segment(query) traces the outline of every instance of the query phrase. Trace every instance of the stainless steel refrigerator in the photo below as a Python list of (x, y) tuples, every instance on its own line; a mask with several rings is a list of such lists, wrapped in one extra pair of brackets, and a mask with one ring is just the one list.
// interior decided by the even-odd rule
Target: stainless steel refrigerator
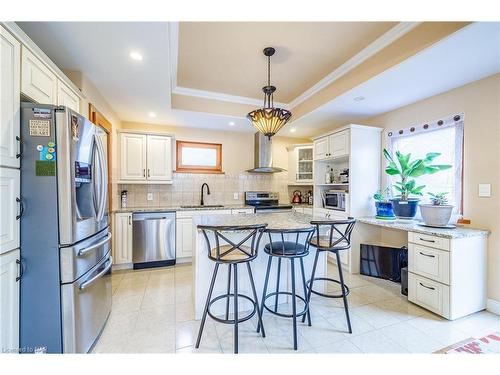
[(27, 103), (21, 103), (21, 203), (22, 207), (21, 226), (21, 261), (22, 265), (20, 323), (20, 344), (22, 352), (85, 353), (90, 350), (104, 327), (111, 310), (111, 268), (112, 262), (110, 244), (107, 180), (107, 135), (105, 131), (77, 113), (65, 107)]

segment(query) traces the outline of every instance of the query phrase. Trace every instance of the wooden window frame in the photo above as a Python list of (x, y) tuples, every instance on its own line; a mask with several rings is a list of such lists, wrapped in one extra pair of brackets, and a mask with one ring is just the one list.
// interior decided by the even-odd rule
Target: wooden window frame
[[(220, 174), (224, 173), (222, 170), (222, 144), (215, 143), (211, 143), (188, 141), (184, 141), (176, 140), (176, 172), (181, 173), (197, 173), (216, 174)], [(182, 160), (182, 148), (184, 147), (208, 148), (216, 150), (216, 166), (205, 166), (183, 165)]]

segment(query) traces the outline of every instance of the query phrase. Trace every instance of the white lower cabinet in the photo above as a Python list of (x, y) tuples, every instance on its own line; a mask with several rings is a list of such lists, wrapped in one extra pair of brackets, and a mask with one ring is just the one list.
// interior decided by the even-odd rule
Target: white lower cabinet
[(20, 250), (16, 249), (4, 254), (0, 255), (0, 346), (0, 355), (3, 353), (14, 353), (18, 352), (19, 344), (19, 311), (20, 301), (19, 297), (20, 257)]
[(18, 218), (20, 214), (20, 203), (18, 200), (20, 196), (20, 170), (8, 168), (0, 168), (0, 254), (1, 254), (20, 247), (20, 227)]
[(486, 264), (487, 238), (483, 236), (456, 238), (447, 238), (431, 235), (408, 232), (408, 300), (448, 319), (452, 320), (468, 315), (486, 308)]
[(117, 265), (120, 264), (128, 264), (132, 263), (132, 213), (115, 213), (114, 227), (113, 236), (114, 234), (113, 247), (113, 263)]

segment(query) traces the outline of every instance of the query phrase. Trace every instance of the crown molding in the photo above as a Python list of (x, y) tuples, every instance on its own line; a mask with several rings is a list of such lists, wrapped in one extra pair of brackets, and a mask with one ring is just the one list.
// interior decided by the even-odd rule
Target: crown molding
[[(215, 100), (240, 104), (250, 105), (260, 107), (264, 104), (262, 99), (258, 99), (228, 94), (210, 91), (188, 88), (176, 86), (172, 91), (172, 94), (197, 97), (206, 99)], [(276, 106), (287, 109), (288, 105), (284, 103), (274, 102)]]
[(401, 22), (395, 26), (374, 41), (362, 50), (326, 76), (310, 88), (295, 98), (288, 104), (291, 109), (295, 107), (335, 81), (380, 51), (387, 46), (419, 25), (422, 22)]
[(172, 93), (177, 86), (177, 73), (178, 63), (179, 29), (179, 22), (168, 22), (169, 42), (169, 48), (170, 78), (171, 89)]
[[(419, 25), (422, 22), (400, 22), (347, 61), (304, 92), (288, 103), (283, 103), (275, 102), (275, 105), (286, 109), (290, 109), (295, 107), (335, 81), (398, 39)], [(169, 22), (169, 48), (171, 80), (171, 93), (186, 96), (190, 96), (207, 99), (256, 106), (262, 106), (262, 100), (258, 99), (204, 90), (195, 89), (177, 86), (178, 53), (179, 47), (179, 22)]]

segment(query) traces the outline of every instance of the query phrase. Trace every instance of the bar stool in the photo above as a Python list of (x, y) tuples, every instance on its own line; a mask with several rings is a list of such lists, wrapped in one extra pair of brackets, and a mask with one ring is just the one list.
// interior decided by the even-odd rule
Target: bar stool
[[(328, 298), (342, 298), (348, 326), (349, 333), (352, 333), (352, 329), (349, 316), (347, 296), (349, 293), (349, 288), (344, 284), (343, 273), (340, 261), (339, 251), (348, 250), (351, 246), (351, 236), (355, 223), (355, 219), (350, 217), (346, 220), (311, 221), (311, 224), (315, 225), (317, 235), (310, 240), (310, 244), (317, 249), (313, 266), (311, 278), (307, 283), (308, 287), (308, 301), (310, 301), (311, 293)], [(335, 254), (340, 280), (329, 278), (315, 278), (316, 270), (319, 254), (326, 251)], [(338, 283), (341, 287), (341, 294), (334, 294), (322, 293), (314, 290), (313, 285), (315, 281), (324, 281)], [(320, 228), (328, 227), (327, 235), (320, 235)], [(306, 321), (304, 316), (302, 322)]]
[[(265, 309), (271, 313), (278, 316), (293, 319), (293, 332), (294, 350), (297, 350), (297, 317), (308, 315), (310, 321), (309, 306), (307, 299), (307, 290), (303, 260), (303, 258), (309, 254), (309, 245), (310, 241), (315, 231), (315, 227), (301, 229), (272, 230), (268, 228), (265, 232), (269, 234), (269, 243), (265, 245), (264, 251), (269, 255), (261, 305), (261, 317)], [(279, 290), (280, 284), (281, 262), (285, 258), (290, 259), (291, 281), (291, 292)], [(273, 257), (278, 260), (277, 268), (276, 291), (268, 294), (267, 291)], [(302, 281), (304, 293), (304, 297), (297, 295), (295, 281), (295, 258), (299, 259), (302, 276)], [(278, 300), (280, 295), (284, 295), (291, 296), (292, 310), (291, 314), (279, 312)], [(303, 311), (297, 312), (297, 299), (303, 302), (304, 306)], [(266, 304), (266, 300), (274, 296), (274, 309)], [(256, 330), (259, 332), (260, 326), (260, 322)], [(287, 240), (284, 239), (286, 234)], [(275, 239), (273, 242), (273, 235)]]
[[(261, 314), (254, 281), (250, 265), (250, 262), (257, 257), (257, 250), (264, 230), (268, 224), (259, 224), (257, 225), (233, 226), (211, 226), (199, 225), (198, 227), (202, 232), (206, 240), (208, 251), (208, 258), (216, 263), (210, 285), (195, 347), (199, 348), (206, 319), (207, 314), (216, 321), (221, 323), (234, 325), (234, 353), (238, 353), (238, 324), (251, 319), (257, 312), (260, 326), (262, 323)], [(253, 295), (253, 299), (243, 294), (238, 294), (238, 264), (246, 263)], [(212, 298), (213, 291), (219, 267), (222, 264), (228, 264), (228, 270), (227, 293)], [(210, 310), (212, 304), (222, 299), (226, 299), (226, 310), (224, 319), (214, 316)], [(250, 314), (243, 317), (239, 317), (238, 312), (238, 298), (243, 298), (251, 303), (253, 308)], [(229, 233), (242, 233), (242, 239), (236, 242), (226, 238)], [(234, 315), (233, 319), (229, 319), (229, 309), (231, 296), (234, 300)], [(230, 292), (231, 284), (231, 270), (234, 270), (233, 283), (233, 293)], [(213, 233), (213, 247), (208, 235)], [(265, 337), (265, 332), (263, 328), (261, 336)]]

